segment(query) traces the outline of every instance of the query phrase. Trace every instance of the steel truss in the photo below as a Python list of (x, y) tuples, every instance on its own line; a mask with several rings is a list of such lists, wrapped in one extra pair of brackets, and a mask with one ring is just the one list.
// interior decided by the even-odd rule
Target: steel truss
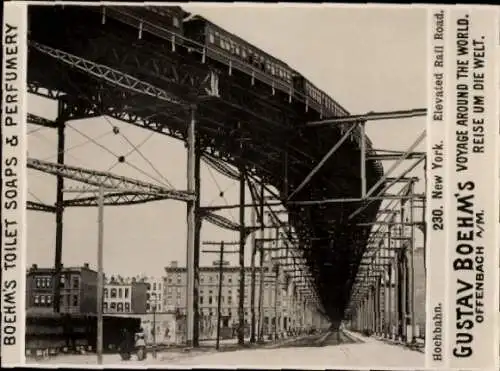
[[(98, 187), (103, 186), (109, 189), (125, 190), (129, 191), (133, 194), (139, 194), (166, 198), (181, 201), (190, 201), (195, 200), (196, 196), (185, 191), (172, 190), (164, 187), (125, 177), (112, 174), (113, 173), (85, 169), (83, 168), (28, 158), (27, 163), (28, 168), (55, 175), (59, 175), (69, 179), (81, 182)], [(127, 201), (129, 193), (125, 198), (121, 198), (117, 193), (112, 196), (121, 202), (123, 200)]]

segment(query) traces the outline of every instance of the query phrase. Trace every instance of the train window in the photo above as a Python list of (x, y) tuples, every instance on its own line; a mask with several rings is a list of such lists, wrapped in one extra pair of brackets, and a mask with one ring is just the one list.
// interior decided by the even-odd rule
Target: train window
[(223, 49), (224, 47), (224, 41), (221, 37), (220, 41), (220, 45)]
[(240, 55), (240, 50), (239, 46), (236, 46), (235, 50), (237, 55)]
[(213, 43), (215, 42), (215, 38), (213, 33), (210, 33), (209, 35), (209, 39), (210, 43), (214, 44)]
[(242, 56), (243, 58), (247, 58), (247, 54), (245, 49), (242, 49)]

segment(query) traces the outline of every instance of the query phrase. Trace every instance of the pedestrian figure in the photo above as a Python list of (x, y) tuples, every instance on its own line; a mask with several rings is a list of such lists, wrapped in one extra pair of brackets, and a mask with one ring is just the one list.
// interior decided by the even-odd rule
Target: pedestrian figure
[(146, 348), (145, 337), (144, 332), (142, 328), (140, 328), (138, 333), (136, 333), (135, 340), (135, 347), (137, 352), (137, 356), (138, 360), (144, 360), (146, 357)]

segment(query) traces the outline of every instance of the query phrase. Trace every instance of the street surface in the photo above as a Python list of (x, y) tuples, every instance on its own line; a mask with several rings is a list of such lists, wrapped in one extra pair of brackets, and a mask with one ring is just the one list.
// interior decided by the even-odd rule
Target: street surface
[[(181, 350), (159, 352), (156, 360), (150, 353), (145, 361), (137, 361), (135, 356), (129, 361), (122, 361), (118, 355), (108, 354), (103, 356), (103, 363), (109, 365), (114, 364), (122, 366), (145, 366), (150, 365), (198, 367), (215, 367), (219, 366), (234, 367), (290, 368), (298, 369), (303, 368), (319, 368), (368, 367), (375, 368), (400, 367), (420, 369), (424, 367), (424, 353), (410, 350), (400, 346), (391, 345), (370, 337), (366, 337), (346, 331), (338, 337), (332, 334), (283, 341), (276, 345), (267, 344), (259, 348), (217, 352), (212, 348), (208, 348), (186, 352)], [(70, 364), (93, 365), (97, 364), (95, 354), (90, 355), (66, 355), (38, 361), (31, 360), (26, 362), (31, 363), (59, 365)]]

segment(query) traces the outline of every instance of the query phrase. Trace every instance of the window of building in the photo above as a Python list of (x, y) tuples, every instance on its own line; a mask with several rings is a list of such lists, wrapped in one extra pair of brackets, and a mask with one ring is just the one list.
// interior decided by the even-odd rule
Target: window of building
[(129, 288), (125, 288), (124, 291), (124, 298), (128, 298), (129, 296)]
[(167, 288), (167, 293), (170, 294), (171, 294), (172, 290), (172, 288), (170, 287)]
[(203, 301), (204, 297), (202, 296), (200, 296), (199, 299), (200, 304), (203, 304)]
[(103, 310), (105, 313), (108, 309), (108, 303), (104, 302), (106, 303), (103, 303)]
[(161, 288), (161, 283), (158, 283), (158, 289), (160, 292)]
[(215, 38), (213, 34), (211, 32), (209, 35), (209, 42), (213, 44), (215, 42)]
[(108, 289), (106, 288), (105, 287), (103, 291), (104, 297), (104, 298), (108, 298)]
[(149, 292), (148, 294), (147, 292), (146, 297), (146, 299), (149, 301), (151, 297)]
[(209, 296), (208, 299), (208, 304), (212, 304), (213, 300), (212, 296)]
[(44, 305), (45, 303), (45, 297), (46, 296), (42, 295), (40, 297), (40, 304)]
[(153, 291), (156, 291), (156, 282), (154, 282), (153, 285)]
[(174, 27), (178, 27), (180, 26), (180, 22), (178, 18), (177, 17), (173, 17), (172, 22), (173, 20), (173, 25)]
[(232, 304), (232, 297), (230, 296), (228, 296), (228, 304)]
[(177, 284), (181, 284), (181, 278), (179, 277), (177, 277)]
[(39, 295), (35, 295), (34, 298), (34, 302), (36, 306), (39, 302)]
[(122, 288), (119, 288), (118, 291), (118, 298), (122, 298)]
[(151, 310), (151, 307), (149, 303), (146, 303), (146, 310), (149, 311)]
[(228, 283), (232, 283), (232, 278), (230, 275), (228, 278)]
[(151, 290), (151, 286), (150, 283), (147, 283), (147, 290)]
[(65, 285), (65, 279), (64, 275), (61, 275), (60, 278), (60, 285), (63, 286)]
[(172, 279), (170, 277), (168, 280), (168, 283), (172, 283)]
[(72, 305), (74, 306), (78, 306), (78, 295), (73, 295), (73, 301)]
[(49, 306), (52, 302), (52, 297), (51, 295), (47, 295), (46, 300), (47, 300), (47, 304), (49, 304)]
[(117, 290), (116, 288), (112, 288), (110, 294), (111, 298), (116, 298), (117, 296)]
[(117, 311), (119, 312), (123, 312), (123, 303), (118, 303), (117, 306)]
[(176, 302), (177, 306), (180, 306), (180, 302), (181, 302), (180, 298), (177, 298)]
[(212, 283), (213, 281), (213, 276), (209, 276), (209, 282)]
[(79, 278), (80, 277), (76, 276), (74, 277), (73, 278), (73, 289), (78, 289), (79, 287)]
[(125, 312), (130, 312), (130, 303), (126, 302), (125, 305)]
[(116, 304), (117, 303), (113, 302), (110, 304), (110, 309), (114, 311), (115, 309), (116, 311)]

